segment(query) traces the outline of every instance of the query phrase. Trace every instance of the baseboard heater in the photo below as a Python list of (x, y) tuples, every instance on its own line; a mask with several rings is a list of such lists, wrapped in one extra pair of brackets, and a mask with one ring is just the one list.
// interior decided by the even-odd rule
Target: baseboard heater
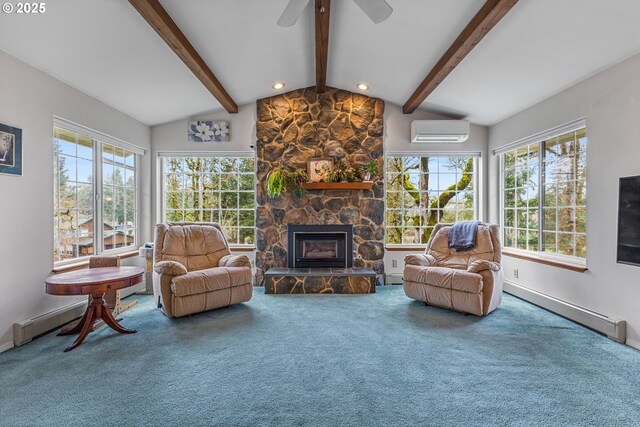
[(385, 284), (388, 285), (402, 285), (403, 283), (403, 274), (401, 273), (387, 273), (385, 276)]
[(623, 344), (626, 344), (626, 321), (609, 317), (586, 309), (508, 281), (504, 281), (504, 291), (510, 294), (539, 306), (603, 334), (613, 340)]
[(82, 316), (86, 310), (87, 300), (65, 306), (36, 317), (18, 322), (13, 325), (14, 346), (20, 346), (30, 342), (36, 337), (67, 323)]

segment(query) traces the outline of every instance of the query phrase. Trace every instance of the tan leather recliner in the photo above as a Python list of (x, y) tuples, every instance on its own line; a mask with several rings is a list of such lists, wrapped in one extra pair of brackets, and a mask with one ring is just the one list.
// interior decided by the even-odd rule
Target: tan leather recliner
[(250, 300), (252, 296), (252, 272), (249, 258), (244, 255), (233, 256), (219, 224), (209, 223), (178, 222), (156, 225), (154, 252), (154, 270), (153, 277), (154, 299), (168, 317), (177, 317), (228, 306)]
[(427, 244), (425, 254), (406, 256), (403, 278), (403, 288), (408, 297), (436, 306), (481, 316), (488, 314), (497, 308), (501, 301), (503, 286), (503, 272), (501, 268), (501, 244), (499, 238), (499, 226), (483, 223), (479, 225), (474, 249), (459, 252), (448, 247), (448, 234), (452, 224), (440, 224), (436, 225)]

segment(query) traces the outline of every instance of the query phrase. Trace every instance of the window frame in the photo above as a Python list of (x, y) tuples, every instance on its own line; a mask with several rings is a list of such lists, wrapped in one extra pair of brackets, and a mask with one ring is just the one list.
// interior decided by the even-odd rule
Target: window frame
[[(140, 238), (140, 169), (141, 159), (145, 151), (137, 146), (67, 120), (54, 116), (52, 131), (52, 143), (55, 138), (55, 128), (82, 135), (92, 140), (92, 169), (93, 179), (91, 184), (92, 188), (93, 208), (93, 254), (56, 261), (53, 251), (54, 259), (53, 263), (54, 269), (79, 263), (86, 262), (91, 256), (102, 255), (117, 255), (130, 252), (139, 246)], [(96, 227), (96, 224), (101, 224), (104, 216), (103, 193), (104, 185), (102, 165), (103, 161), (103, 148), (104, 144), (130, 152), (134, 155), (135, 206), (134, 240), (131, 245), (110, 249), (104, 249), (104, 232), (103, 227)], [(55, 232), (55, 211), (58, 207), (54, 188), (54, 201), (53, 205), (54, 217), (54, 238), (52, 242), (56, 245)], [(55, 158), (55, 151), (52, 156)]]
[[(384, 154), (385, 166), (388, 157), (434, 157), (445, 158), (450, 157), (469, 158), (473, 158), (473, 190), (474, 198), (473, 215), (475, 219), (480, 219), (482, 201), (480, 200), (482, 193), (481, 185), (482, 161), (482, 155), (478, 152), (472, 152), (462, 151), (458, 152), (419, 151), (414, 152), (388, 152)], [(384, 193), (385, 203), (385, 248), (392, 251), (411, 250), (421, 249), (426, 247), (427, 242), (419, 243), (386, 243), (386, 232), (389, 227), (386, 221), (387, 213), (389, 209), (386, 201), (388, 189), (388, 184), (387, 179), (388, 175), (388, 171), (384, 170), (384, 179), (385, 189)]]
[[(543, 251), (544, 227), (544, 183), (545, 173), (543, 144), (552, 139), (571, 132), (577, 132), (584, 129), (586, 137), (587, 132), (585, 118), (574, 121), (511, 143), (494, 151), (499, 157), (499, 220), (502, 242), (505, 242), (505, 189), (505, 154), (511, 151), (534, 144), (538, 144), (538, 180), (536, 184), (538, 189), (537, 197), (538, 201), (538, 250), (534, 251), (508, 246), (502, 246), (506, 252), (513, 252), (517, 257), (526, 258), (535, 258), (568, 265), (587, 267), (588, 251), (584, 257), (554, 253)], [(585, 242), (587, 233), (585, 224)], [(585, 175), (585, 185), (588, 179)], [(516, 232), (518, 227), (513, 227)], [(587, 137), (587, 148), (588, 146), (588, 135)], [(585, 210), (587, 201), (585, 199)], [(570, 233), (576, 235), (575, 231)]]
[[(253, 196), (254, 206), (252, 210), (254, 214), (254, 224), (252, 228), (254, 233), (254, 244), (245, 244), (229, 242), (230, 248), (241, 251), (245, 250), (254, 250), (257, 228), (255, 222), (255, 210), (257, 207), (257, 202), (256, 198), (257, 194), (256, 167), (256, 154), (252, 151), (246, 152), (158, 152), (158, 157), (159, 165), (158, 169), (160, 173), (158, 189), (157, 195), (158, 199), (159, 222), (166, 222), (166, 196), (165, 187), (167, 171), (166, 165), (169, 158), (214, 158), (218, 159), (227, 158), (249, 158), (253, 160), (253, 167), (254, 185), (252, 190)], [(241, 228), (251, 228), (237, 226), (238, 234)], [(242, 210), (238, 205), (237, 212)], [(241, 190), (237, 190), (238, 198)]]
[[(99, 254), (115, 254), (127, 252), (138, 247), (140, 242), (138, 234), (139, 233), (140, 211), (140, 201), (139, 163), (139, 155), (128, 149), (114, 144), (98, 140), (94, 140), (96, 147), (100, 154), (98, 169), (98, 175), (100, 178), (100, 191), (97, 195), (95, 204), (100, 204), (99, 209), (96, 205), (96, 212), (99, 212), (99, 224), (103, 224), (104, 218), (104, 207), (103, 192), (105, 187), (103, 171), (104, 157), (103, 158), (105, 144), (115, 148), (122, 149), (134, 155), (134, 163), (133, 168), (135, 184), (134, 197), (134, 208), (135, 212), (134, 225), (134, 240), (132, 244), (118, 248), (108, 249), (104, 249), (104, 227), (100, 227), (98, 232), (101, 245)], [(96, 234), (96, 230), (94, 225), (94, 234)], [(126, 190), (126, 181), (124, 187)]]

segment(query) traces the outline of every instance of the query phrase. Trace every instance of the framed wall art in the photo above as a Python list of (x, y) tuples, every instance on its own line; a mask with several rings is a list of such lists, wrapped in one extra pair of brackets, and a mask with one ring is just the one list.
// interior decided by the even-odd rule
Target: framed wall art
[(229, 142), (229, 121), (208, 121), (204, 120), (202, 121), (189, 121), (188, 128), (188, 134), (187, 141), (194, 143), (228, 142)]
[(14, 175), (22, 176), (22, 130), (18, 128), (5, 125), (0, 123), (0, 173)]

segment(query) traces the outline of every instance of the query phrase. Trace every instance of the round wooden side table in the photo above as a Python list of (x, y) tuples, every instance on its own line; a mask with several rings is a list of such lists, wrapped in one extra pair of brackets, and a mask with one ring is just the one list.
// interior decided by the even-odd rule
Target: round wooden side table
[(102, 319), (108, 326), (120, 333), (130, 334), (138, 331), (122, 327), (114, 317), (104, 299), (105, 292), (111, 290), (117, 290), (129, 287), (141, 282), (144, 274), (144, 269), (139, 267), (104, 267), (100, 268), (85, 269), (53, 275), (45, 280), (47, 294), (68, 296), (73, 295), (91, 295), (91, 300), (81, 320), (74, 328), (58, 335), (68, 335), (79, 333), (75, 341), (63, 351), (68, 352), (79, 346), (93, 329), (94, 322), (98, 319)]

